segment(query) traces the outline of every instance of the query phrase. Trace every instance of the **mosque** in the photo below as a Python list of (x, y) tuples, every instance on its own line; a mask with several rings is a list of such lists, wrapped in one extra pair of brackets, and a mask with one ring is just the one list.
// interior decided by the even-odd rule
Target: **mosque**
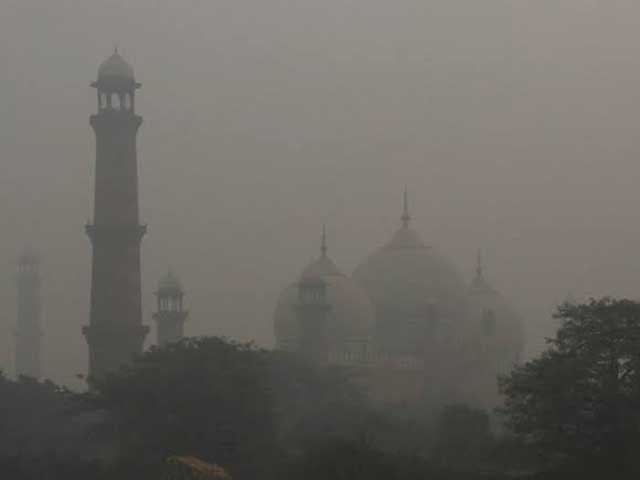
[[(400, 227), (389, 241), (363, 259), (351, 276), (344, 274), (329, 256), (324, 231), (319, 255), (279, 296), (273, 321), (277, 349), (300, 353), (317, 363), (348, 366), (374, 399), (388, 404), (461, 402), (488, 407), (500, 402), (495, 377), (518, 363), (525, 339), (521, 319), (506, 299), (487, 282), (480, 257), (472, 282), (466, 283), (450, 261), (422, 239), (412, 226), (406, 190)], [(94, 217), (85, 228), (93, 249), (89, 322), (82, 328), (89, 350), (89, 383), (128, 362), (141, 353), (149, 328), (143, 324), (141, 302), (140, 243), (148, 228), (139, 221), (136, 135), (143, 119), (136, 111), (135, 96), (141, 84), (136, 81), (133, 69), (116, 51), (99, 66), (97, 79), (91, 85), (97, 92), (97, 111), (89, 118), (96, 137), (96, 161)], [(21, 259), (18, 272), (19, 306), (16, 361), (19, 372), (39, 377), (41, 357), (38, 257), (26, 253)], [(158, 285), (155, 315), (159, 345), (181, 340), (188, 314), (183, 305), (184, 288), (171, 272)]]
[(319, 362), (348, 366), (354, 369), (374, 400), (385, 403), (402, 404), (428, 403), (437, 404), (460, 402), (487, 408), (499, 404), (496, 376), (508, 371), (519, 361), (524, 344), (524, 333), (521, 319), (512, 306), (485, 278), (480, 253), (474, 278), (469, 283), (464, 281), (451, 262), (434, 247), (425, 242), (412, 227), (406, 190), (400, 227), (388, 242), (367, 256), (350, 276), (343, 273), (329, 256), (324, 231), (319, 258), (303, 269), (301, 274), (280, 295), (274, 314), (274, 328), (277, 348), (299, 353)]

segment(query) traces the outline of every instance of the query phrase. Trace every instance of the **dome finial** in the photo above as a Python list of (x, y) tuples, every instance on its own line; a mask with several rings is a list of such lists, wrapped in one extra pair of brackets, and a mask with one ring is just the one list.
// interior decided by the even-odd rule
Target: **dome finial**
[(116, 42), (114, 42), (114, 55), (118, 55), (119, 54), (118, 51), (118, 43)]
[(476, 266), (476, 277), (478, 278), (482, 278), (483, 276), (483, 269), (484, 269), (482, 252), (481, 249), (477, 249)]
[(324, 223), (322, 226), (321, 248), (321, 255), (323, 259), (327, 256), (327, 252), (328, 248), (327, 249), (326, 234), (326, 226)]
[(407, 189), (406, 185), (404, 189), (403, 200), (403, 214), (401, 218), (403, 225), (404, 228), (408, 228), (411, 217), (409, 213), (408, 187)]

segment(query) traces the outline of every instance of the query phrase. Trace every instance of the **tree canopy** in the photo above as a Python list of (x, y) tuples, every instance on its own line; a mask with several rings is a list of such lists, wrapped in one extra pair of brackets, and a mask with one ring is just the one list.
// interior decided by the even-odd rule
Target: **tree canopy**
[(511, 427), (533, 448), (537, 448), (544, 459), (552, 464), (574, 464), (587, 462), (632, 470), (637, 468), (636, 453), (640, 446), (640, 302), (603, 298), (581, 305), (566, 303), (560, 306), (555, 316), (561, 322), (556, 337), (548, 340), (549, 347), (541, 356), (518, 367), (509, 375), (501, 379), (501, 388), (506, 397), (505, 411)]
[[(223, 467), (234, 478), (292, 479), (305, 478), (384, 478), (388, 479), (431, 478), (487, 478), (468, 473), (478, 465), (478, 453), (486, 451), (487, 421), (485, 413), (461, 406), (445, 409), (439, 422), (438, 412), (423, 417), (370, 406), (355, 374), (343, 368), (314, 364), (296, 355), (260, 349), (252, 345), (218, 338), (190, 338), (159, 348), (153, 348), (127, 366), (95, 383), (90, 393), (74, 394), (49, 383), (26, 379), (15, 381), (0, 377), (0, 446), (18, 446), (0, 451), (0, 475), (26, 479), (59, 478), (84, 478), (134, 480), (162, 478), (167, 474), (169, 457), (190, 457)], [(429, 456), (434, 445), (434, 430), (437, 437), (435, 456)], [(26, 440), (37, 448), (23, 449)]]
[(295, 454), (310, 441), (326, 437), (351, 438), (364, 426), (368, 411), (364, 395), (344, 370), (314, 365), (292, 355), (260, 349), (250, 344), (244, 344), (213, 337), (188, 339), (146, 352), (131, 365), (104, 378), (87, 397), (90, 407), (106, 411), (108, 431), (120, 446), (118, 450), (127, 454), (123, 460), (156, 465), (171, 455), (192, 455), (205, 461), (229, 467), (233, 476), (254, 477), (259, 473), (264, 478), (291, 454)]
[(269, 353), (247, 344), (228, 342), (218, 338), (193, 338), (161, 348), (153, 348), (135, 361), (131, 366), (109, 375), (96, 384), (95, 389), (87, 398), (93, 406), (108, 412), (110, 426), (120, 446), (119, 454), (144, 464), (157, 465), (171, 455), (192, 455), (209, 462), (235, 466), (238, 470), (256, 465), (273, 455), (276, 442), (272, 393), (269, 378)]

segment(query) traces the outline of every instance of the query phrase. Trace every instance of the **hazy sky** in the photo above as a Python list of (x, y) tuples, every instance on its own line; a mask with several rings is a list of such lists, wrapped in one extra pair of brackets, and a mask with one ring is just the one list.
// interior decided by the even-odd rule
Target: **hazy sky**
[(90, 246), (82, 228), (92, 211), (94, 140), (87, 118), (96, 110), (95, 92), (88, 85), (116, 42), (143, 84), (136, 107), (145, 120), (139, 135), (141, 210), (150, 232), (143, 242), (144, 319), (151, 325), (154, 284), (170, 265), (185, 282), (191, 314), (187, 334), (220, 334), (272, 344), (271, 316), (278, 293), (317, 252), (321, 223), (328, 223), (331, 255), (348, 274), (370, 251), (384, 243), (399, 223), (402, 187), (409, 185), (414, 223), (425, 239), (452, 258), (465, 276), (471, 277), (476, 248), (484, 249), (489, 279), (520, 308), (527, 321), (531, 351), (536, 351), (553, 323), (547, 319), (554, 304), (568, 296), (609, 295), (637, 297), (640, 290), (639, 219), (640, 129), (640, 2), (616, 0), (210, 0), (194, 1), (0, 0), (0, 273), (0, 365), (12, 370), (15, 289), (11, 277), (22, 245), (32, 244), (45, 255), (44, 314), (47, 373), (58, 381), (71, 382), (75, 374), (86, 370), (86, 345), (79, 328), (88, 321)]

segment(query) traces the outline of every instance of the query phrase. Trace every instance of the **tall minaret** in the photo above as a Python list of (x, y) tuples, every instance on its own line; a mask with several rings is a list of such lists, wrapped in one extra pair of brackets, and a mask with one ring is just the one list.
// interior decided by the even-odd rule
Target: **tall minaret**
[(184, 291), (181, 282), (170, 270), (165, 277), (160, 280), (156, 294), (157, 300), (157, 310), (153, 317), (157, 323), (157, 341), (158, 345), (163, 346), (169, 343), (175, 343), (182, 339), (184, 335), (184, 326), (188, 313), (184, 308)]
[(409, 206), (408, 189), (406, 186), (403, 193), (403, 214), (401, 218), (403, 228), (408, 229), (411, 219), (409, 211)]
[(42, 377), (42, 334), (40, 321), (41, 307), (41, 300), (40, 296), (41, 280), (39, 268), (40, 264), (40, 257), (33, 251), (27, 248), (20, 256), (16, 275), (17, 287), (17, 320), (15, 333), (16, 339), (15, 362), (16, 377), (22, 375), (37, 378)]
[(135, 92), (141, 85), (135, 81), (133, 68), (118, 54), (117, 50), (99, 66), (97, 81), (90, 85), (97, 89), (98, 112), (90, 117), (90, 123), (95, 133), (96, 141), (95, 191), (94, 206), (94, 223), (86, 225), (86, 232), (92, 242), (93, 254), (91, 283), (90, 322), (82, 328), (89, 347), (89, 382), (129, 362), (133, 356), (141, 353), (148, 328), (142, 324), (141, 298), (140, 243), (147, 228), (139, 222), (136, 134), (143, 119), (135, 113)]

